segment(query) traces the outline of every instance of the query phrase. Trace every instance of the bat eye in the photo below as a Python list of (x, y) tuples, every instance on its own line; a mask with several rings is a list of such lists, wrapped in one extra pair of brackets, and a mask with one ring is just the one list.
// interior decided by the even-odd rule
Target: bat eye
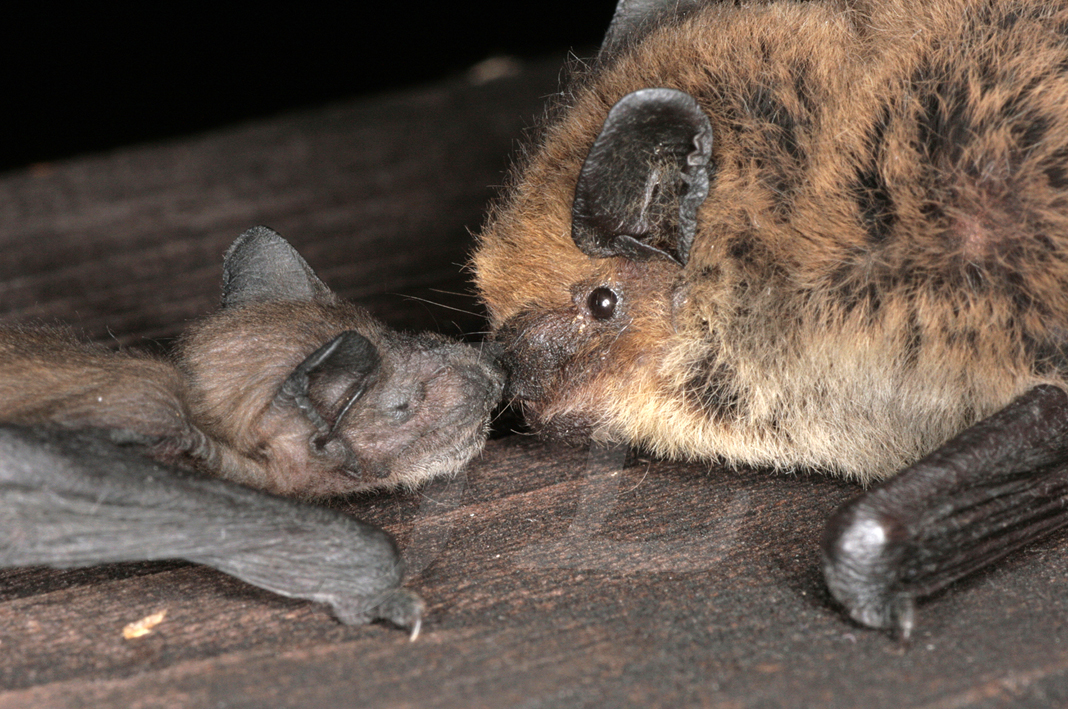
[(587, 305), (594, 318), (602, 320), (606, 320), (610, 318), (614, 315), (617, 303), (617, 296), (612, 290), (606, 287), (598, 287), (591, 292), (587, 300)]

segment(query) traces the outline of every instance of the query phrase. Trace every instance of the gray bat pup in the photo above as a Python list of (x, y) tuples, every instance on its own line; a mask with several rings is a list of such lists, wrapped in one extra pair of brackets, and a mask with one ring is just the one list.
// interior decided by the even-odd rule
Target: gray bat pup
[(410, 335), (389, 330), (361, 309), (336, 297), (286, 241), (268, 228), (255, 227), (238, 238), (225, 257), (222, 309), (192, 326), (181, 340), (176, 361), (96, 347), (55, 328), (15, 326), (0, 329), (0, 565), (45, 564), (64, 568), (116, 561), (177, 558), (203, 563), (280, 594), (329, 603), (338, 619), (351, 624), (381, 618), (418, 631), (423, 605), (416, 595), (400, 587), (404, 564), (389, 534), (338, 512), (279, 497), (320, 498), (376, 488), (414, 487), (433, 477), (455, 472), (481, 450), (505, 378), (492, 353), (430, 334)]

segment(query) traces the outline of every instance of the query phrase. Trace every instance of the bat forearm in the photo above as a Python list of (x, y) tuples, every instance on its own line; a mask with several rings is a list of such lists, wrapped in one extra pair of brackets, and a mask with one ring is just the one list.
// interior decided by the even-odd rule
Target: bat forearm
[(383, 616), (407, 628), (418, 622), (422, 607), (417, 597), (399, 588), (404, 565), (388, 533), (335, 511), (276, 497), (246, 487), (157, 464), (91, 434), (4, 427), (0, 429), (0, 564), (7, 566), (39, 564), (62, 568), (112, 562), (179, 558), (209, 565), (250, 583), (283, 595), (328, 603), (341, 621), (355, 624)]
[(938, 450), (842, 508), (830, 520), (824, 542), (824, 573), (832, 592), (858, 622), (877, 627), (896, 627), (904, 637), (910, 632), (912, 599), (937, 591), (957, 579), (1068, 523), (1068, 394), (1057, 388), (1045, 386), (1033, 389), (1001, 411), (961, 433)]

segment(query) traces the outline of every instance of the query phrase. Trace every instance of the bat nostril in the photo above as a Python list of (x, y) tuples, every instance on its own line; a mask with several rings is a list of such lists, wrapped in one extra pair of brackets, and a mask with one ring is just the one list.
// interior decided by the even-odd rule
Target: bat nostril
[(418, 407), (409, 399), (391, 406), (388, 411), (389, 416), (398, 424), (403, 424), (412, 418)]

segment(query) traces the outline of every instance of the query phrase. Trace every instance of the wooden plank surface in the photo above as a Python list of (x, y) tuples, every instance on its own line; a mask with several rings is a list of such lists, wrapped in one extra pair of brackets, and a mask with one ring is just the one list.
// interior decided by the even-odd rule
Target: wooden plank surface
[[(413, 494), (369, 496), (336, 504), (396, 534), (413, 571), (409, 585), (428, 601), (428, 619), (417, 642), (387, 625), (345, 628), (320, 607), (273, 596), (205, 568), (182, 563), (126, 564), (83, 570), (16, 569), (0, 571), (0, 707), (504, 707), (699, 706), (722, 707), (955, 707), (1068, 705), (1068, 535), (1048, 539), (920, 604), (916, 638), (909, 648), (844, 620), (821, 584), (817, 549), (824, 518), (858, 489), (842, 481), (649, 460), (620, 451), (572, 449), (513, 432), (504, 421), (483, 455), (458, 477)], [(556, 87), (561, 59), (551, 59), (503, 80), (478, 85), (463, 79), (186, 139), (0, 175), (0, 318), (71, 321), (94, 338), (159, 349), (218, 299), (222, 251), (251, 224), (268, 224), (292, 240), (328, 283), (397, 326), (471, 335), (484, 327), (460, 267), (518, 137)], [(163, 610), (168, 614), (149, 636), (124, 640), (123, 626)]]

